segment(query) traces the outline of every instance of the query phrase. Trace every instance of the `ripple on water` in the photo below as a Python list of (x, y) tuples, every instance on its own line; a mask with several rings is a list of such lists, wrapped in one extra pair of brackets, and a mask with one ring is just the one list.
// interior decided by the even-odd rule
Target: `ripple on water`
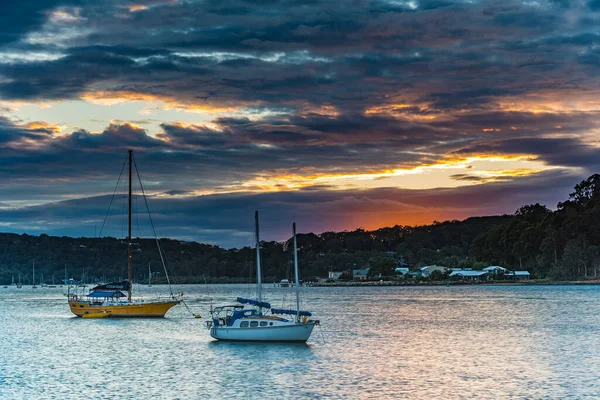
[[(85, 320), (71, 317), (60, 289), (0, 289), (0, 399), (63, 399), (68, 398), (119, 399), (312, 398), (405, 398), (409, 399), (454, 398), (594, 398), (600, 391), (596, 373), (600, 366), (600, 287), (546, 286), (471, 286), (464, 287), (308, 288), (304, 290), (304, 303), (322, 323), (314, 332), (308, 344), (257, 344), (216, 342), (210, 338), (202, 320), (191, 318), (184, 307), (173, 308), (165, 319)], [(191, 306), (206, 318), (210, 304), (229, 303), (239, 295), (249, 295), (247, 285), (198, 285), (175, 288), (185, 292)], [(283, 296), (292, 301), (291, 292), (278, 288), (264, 288), (267, 299), (279, 305)]]

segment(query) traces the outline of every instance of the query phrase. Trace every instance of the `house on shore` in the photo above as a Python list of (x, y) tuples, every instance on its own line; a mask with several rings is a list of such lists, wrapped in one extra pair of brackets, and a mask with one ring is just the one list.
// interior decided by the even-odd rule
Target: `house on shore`
[(527, 271), (507, 271), (504, 276), (505, 279), (516, 280), (529, 280), (530, 278), (530, 273)]
[(500, 266), (489, 266), (485, 268), (484, 267), (483, 271), (487, 271), (490, 275), (496, 277), (500, 277), (504, 275), (509, 271), (505, 268)]
[(356, 280), (366, 280), (368, 275), (369, 269), (370, 268), (367, 268), (363, 269), (353, 269), (353, 279)]
[(419, 271), (422, 277), (429, 277), (433, 271), (440, 271), (441, 273), (445, 273), (448, 269), (447, 267), (435, 265), (432, 265), (428, 266), (423, 266), (419, 268)]
[(395, 273), (398, 274), (405, 275), (409, 273), (409, 268), (403, 267), (397, 267), (399, 268), (395, 268)]
[(449, 277), (457, 277), (462, 280), (477, 281), (487, 281), (489, 277), (489, 272), (487, 271), (460, 270), (459, 270), (457, 271), (452, 271)]

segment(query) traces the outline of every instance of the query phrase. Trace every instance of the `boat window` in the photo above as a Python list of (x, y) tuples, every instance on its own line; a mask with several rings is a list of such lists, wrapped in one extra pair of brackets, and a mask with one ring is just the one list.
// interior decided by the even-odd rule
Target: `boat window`
[(251, 321), (250, 324), (251, 327), (257, 327), (258, 325), (258, 321)]
[(243, 321), (240, 323), (240, 327), (248, 327), (249, 323), (248, 321)]
[(260, 324), (260, 326), (267, 326), (267, 322), (265, 321), (261, 321)]
[(273, 324), (273, 322), (270, 322), (269, 325), (272, 326)]

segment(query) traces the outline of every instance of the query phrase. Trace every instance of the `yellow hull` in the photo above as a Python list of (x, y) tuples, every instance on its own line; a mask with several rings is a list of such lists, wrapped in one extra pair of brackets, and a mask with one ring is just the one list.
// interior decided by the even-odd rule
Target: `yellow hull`
[(119, 305), (93, 305), (85, 301), (68, 301), (72, 313), (79, 317), (86, 315), (101, 313), (109, 313), (108, 317), (113, 318), (133, 317), (156, 318), (162, 318), (170, 308), (179, 303), (176, 301), (155, 302), (139, 303), (134, 303)]
[(97, 312), (85, 314), (82, 315), (82, 318), (107, 318), (110, 314), (110, 312), (102, 311), (98, 311), (100, 312)]

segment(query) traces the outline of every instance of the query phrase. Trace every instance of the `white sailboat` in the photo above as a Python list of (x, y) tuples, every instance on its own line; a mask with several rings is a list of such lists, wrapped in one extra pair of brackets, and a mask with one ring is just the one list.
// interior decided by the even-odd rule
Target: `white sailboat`
[[(248, 304), (254, 308), (246, 308), (242, 305), (229, 305), (211, 308), (212, 321), (207, 321), (207, 327), (212, 337), (219, 340), (228, 341), (288, 342), (306, 342), (309, 338), (315, 325), (319, 324), (319, 320), (309, 320), (310, 312), (300, 310), (299, 286), (296, 284), (296, 310), (274, 309), (269, 303), (262, 300), (262, 288), (260, 262), (260, 248), (258, 212), (255, 212), (256, 240), (257, 290), (257, 300), (237, 297), (237, 302), (241, 304)], [(298, 270), (296, 236), (296, 228), (294, 222), (293, 231), (295, 278), (298, 283)], [(276, 315), (292, 315), (291, 320)]]
[(288, 279), (282, 279), (279, 284), (279, 287), (290, 287), (290, 283)]

